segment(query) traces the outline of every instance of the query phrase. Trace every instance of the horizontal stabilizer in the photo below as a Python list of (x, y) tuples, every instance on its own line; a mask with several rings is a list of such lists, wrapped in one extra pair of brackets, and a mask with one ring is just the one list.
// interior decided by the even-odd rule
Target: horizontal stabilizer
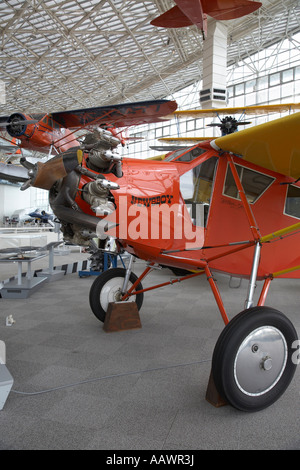
[(172, 8), (153, 20), (149, 23), (154, 26), (160, 27), (171, 28), (178, 28), (185, 27), (193, 25), (193, 23), (180, 9), (177, 5)]
[(203, 7), (203, 11), (208, 15), (212, 17), (217, 20), (230, 20), (239, 18), (252, 13), (262, 6), (262, 3), (260, 2), (245, 0), (201, 0)]

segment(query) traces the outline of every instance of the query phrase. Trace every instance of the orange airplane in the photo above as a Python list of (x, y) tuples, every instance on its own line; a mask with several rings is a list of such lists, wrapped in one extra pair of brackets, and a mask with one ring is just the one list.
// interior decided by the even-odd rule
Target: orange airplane
[[(160, 287), (202, 275), (206, 276), (225, 326), (215, 346), (212, 363), (212, 380), (220, 396), (234, 407), (246, 411), (260, 410), (274, 403), (284, 392), (292, 379), (299, 361), (297, 354), (299, 342), (295, 328), (287, 317), (276, 309), (265, 306), (268, 290), (274, 278), (300, 278), (300, 145), (298, 137), (300, 114), (296, 112), (282, 118), (168, 153), (162, 161), (122, 158), (118, 155), (113, 141), (108, 145), (108, 130), (101, 129), (86, 137), (80, 149), (69, 150), (45, 163), (40, 162), (29, 169), (29, 178), (23, 189), (31, 185), (49, 190), (49, 199), (53, 212), (60, 221), (65, 240), (78, 244), (89, 244), (92, 238), (99, 237), (99, 251), (120, 254), (126, 251), (131, 255), (127, 268), (111, 268), (99, 275), (92, 285), (89, 296), (91, 309), (98, 319), (104, 323), (109, 304), (135, 302), (139, 310), (142, 306), (144, 293)], [(222, 272), (238, 278), (248, 279), (249, 287), (242, 311), (229, 322), (219, 289), (213, 276), (213, 272)], [(149, 272), (158, 267), (168, 267), (180, 277), (158, 285), (143, 288), (142, 281)], [(243, 113), (252, 114), (300, 109), (300, 104), (242, 108)], [(148, 263), (139, 278), (132, 271), (133, 256)], [(262, 289), (256, 306), (253, 299), (257, 281), (262, 282)], [(209, 110), (186, 111), (188, 115), (209, 114)], [(223, 109), (210, 111), (212, 114), (227, 112)], [(176, 111), (173, 116), (186, 112)]]
[(176, 4), (175, 6), (150, 22), (154, 26), (169, 28), (178, 28), (195, 25), (201, 30), (204, 39), (207, 35), (207, 15), (217, 20), (232, 20), (249, 14), (255, 11), (262, 6), (261, 2), (245, 0), (174, 0)]
[(157, 100), (125, 104), (120, 104), (113, 106), (106, 106), (91, 108), (64, 111), (47, 114), (36, 114), (29, 115), (17, 112), (9, 116), (0, 116), (0, 128), (5, 129), (10, 136), (19, 139), (19, 148), (50, 154), (57, 154), (80, 145), (75, 132), (84, 129), (90, 129), (99, 126), (105, 126), (110, 128), (110, 132), (118, 138), (123, 145), (125, 141), (121, 133), (116, 134), (113, 126), (118, 126), (118, 128), (127, 127), (132, 125), (159, 121), (160, 117), (173, 112), (177, 106), (174, 102), (166, 100)]

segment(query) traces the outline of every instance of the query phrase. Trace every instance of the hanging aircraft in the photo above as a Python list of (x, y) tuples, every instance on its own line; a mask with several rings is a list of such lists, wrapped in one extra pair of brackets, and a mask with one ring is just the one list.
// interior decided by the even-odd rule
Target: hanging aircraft
[[(107, 129), (98, 129), (86, 137), (80, 148), (71, 149), (46, 162), (30, 167), (23, 190), (30, 186), (48, 189), (50, 205), (56, 217), (60, 220), (65, 240), (78, 244), (87, 244), (97, 236), (99, 240), (99, 250), (116, 254), (126, 252), (131, 255), (127, 268), (111, 268), (98, 276), (92, 284), (89, 295), (91, 309), (99, 321), (104, 322), (110, 303), (134, 302), (141, 309), (145, 292), (202, 275), (206, 276), (225, 326), (216, 344), (212, 361), (212, 380), (218, 392), (226, 402), (240, 410), (258, 411), (274, 403), (285, 391), (292, 379), (296, 369), (295, 352), (298, 342), (296, 330), (288, 318), (275, 308), (265, 306), (268, 291), (273, 280), (277, 278), (300, 278), (300, 272), (300, 146), (298, 136), (300, 113), (296, 113), (171, 152), (162, 160), (120, 158), (116, 150), (118, 144), (112, 139), (107, 147)], [(214, 277), (213, 272), (222, 272), (238, 278), (248, 279), (248, 291), (242, 311), (230, 321)], [(183, 274), (159, 285), (143, 288), (142, 281), (153, 269), (166, 267)], [(146, 261), (146, 268), (138, 278), (132, 271), (133, 257)], [(260, 280), (262, 287), (256, 306), (254, 299), (255, 286)], [(243, 107), (243, 112), (250, 114), (259, 110)]]
[(107, 127), (112, 135), (114, 135), (124, 145), (125, 139), (120, 131), (116, 132), (114, 126), (121, 128), (143, 123), (158, 122), (160, 117), (173, 112), (177, 106), (174, 102), (166, 100), (157, 100), (155, 101), (150, 101), (120, 104), (112, 106), (105, 106), (40, 114), (34, 113), (30, 115), (19, 112), (13, 113), (9, 116), (0, 116), (0, 128), (5, 129), (8, 134), (14, 139), (18, 139), (20, 148), (48, 154), (58, 154), (74, 147), (79, 147), (80, 144), (75, 133), (84, 129), (91, 129), (98, 126)]
[[(167, 100), (157, 100), (141, 102), (120, 104), (116, 105), (57, 112), (46, 114), (38, 114), (34, 113), (30, 115), (18, 112), (7, 116), (0, 116), (0, 127), (8, 133), (11, 139), (4, 138), (3, 145), (10, 150), (13, 143), (14, 147), (18, 138), (18, 148), (23, 152), (20, 156), (25, 162), (27, 156), (26, 151), (38, 152), (48, 155), (59, 154), (69, 149), (81, 146), (76, 133), (83, 130), (96, 128), (100, 126), (108, 129), (106, 145), (109, 149), (111, 138), (117, 144), (125, 144), (126, 139), (123, 135), (121, 129), (137, 124), (159, 122), (164, 116), (176, 110), (177, 103)], [(27, 172), (24, 167), (7, 165), (9, 164), (0, 162), (0, 178), (12, 182), (25, 182), (28, 178)], [(31, 167), (33, 163), (27, 163), (27, 167)]]
[(174, 0), (176, 4), (175, 6), (150, 22), (154, 26), (169, 28), (179, 28), (195, 25), (201, 30), (204, 40), (207, 35), (207, 15), (217, 20), (232, 20), (249, 14), (255, 11), (261, 7), (263, 3), (259, 2), (246, 0)]

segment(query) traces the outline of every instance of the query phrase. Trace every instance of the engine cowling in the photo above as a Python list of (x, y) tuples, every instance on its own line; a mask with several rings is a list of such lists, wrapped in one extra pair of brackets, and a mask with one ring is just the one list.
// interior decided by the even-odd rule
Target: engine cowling
[(6, 129), (8, 133), (11, 137), (19, 137), (25, 134), (29, 122), (33, 123), (32, 122), (32, 117), (29, 116), (24, 114), (18, 113), (13, 113), (9, 118), (7, 122), (9, 123), (6, 128)]

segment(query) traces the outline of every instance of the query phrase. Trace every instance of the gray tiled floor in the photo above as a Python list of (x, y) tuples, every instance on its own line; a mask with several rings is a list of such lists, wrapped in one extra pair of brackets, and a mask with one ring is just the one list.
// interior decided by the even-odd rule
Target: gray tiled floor
[[(288, 390), (274, 405), (258, 413), (243, 413), (229, 406), (215, 408), (204, 399), (210, 371), (213, 348), (223, 326), (206, 279), (202, 277), (147, 293), (140, 314), (142, 329), (105, 334), (100, 323), (91, 312), (88, 299), (89, 289), (95, 277), (79, 278), (78, 274), (68, 274), (60, 281), (48, 283), (26, 300), (12, 300), (0, 299), (0, 339), (5, 341), (7, 349), (7, 366), (14, 379), (13, 388), (0, 415), (0, 449), (125, 449), (129, 450), (250, 449), (299, 449), (300, 381), (299, 367)], [(299, 280), (276, 280), (271, 287), (267, 303), (283, 310), (300, 332), (299, 297)], [(239, 289), (229, 288), (229, 277), (217, 275), (218, 285), (230, 318), (243, 309), (247, 286), (245, 280)], [(150, 275), (144, 282), (144, 286), (168, 280), (171, 271), (163, 270)], [(16, 321), (12, 327), (5, 326), (5, 319), (11, 313)], [(138, 273), (143, 267), (143, 263), (137, 262), (134, 269)], [(1, 278), (7, 278), (2, 271)]]

